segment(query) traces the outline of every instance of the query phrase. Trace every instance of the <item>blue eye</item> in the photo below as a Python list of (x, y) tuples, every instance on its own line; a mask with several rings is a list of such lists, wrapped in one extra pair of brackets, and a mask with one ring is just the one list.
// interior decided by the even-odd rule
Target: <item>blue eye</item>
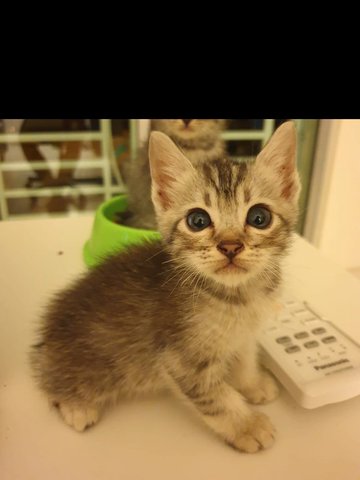
[(258, 229), (265, 229), (270, 225), (272, 218), (271, 212), (265, 207), (261, 205), (254, 205), (249, 209), (246, 220), (248, 224)]
[(188, 227), (193, 231), (199, 231), (203, 230), (208, 227), (211, 223), (211, 219), (208, 213), (204, 210), (200, 209), (197, 209), (192, 211), (187, 215), (186, 220)]

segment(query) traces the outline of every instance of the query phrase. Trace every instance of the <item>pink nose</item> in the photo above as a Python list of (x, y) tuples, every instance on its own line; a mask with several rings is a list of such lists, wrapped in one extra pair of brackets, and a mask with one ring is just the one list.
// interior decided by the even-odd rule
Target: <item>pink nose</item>
[(244, 249), (244, 244), (239, 242), (233, 242), (221, 241), (217, 246), (217, 248), (220, 252), (231, 260), (233, 258), (238, 254)]

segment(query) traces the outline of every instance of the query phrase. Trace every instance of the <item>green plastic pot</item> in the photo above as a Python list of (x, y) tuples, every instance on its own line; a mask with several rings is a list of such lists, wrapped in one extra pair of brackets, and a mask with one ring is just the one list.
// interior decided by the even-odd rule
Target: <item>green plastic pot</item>
[(120, 195), (109, 200), (101, 204), (98, 208), (96, 212), (90, 239), (85, 244), (83, 250), (83, 257), (85, 262), (88, 267), (92, 267), (102, 262), (106, 257), (123, 249), (131, 245), (140, 244), (145, 241), (157, 240), (161, 238), (160, 234), (156, 231), (134, 228), (118, 224), (114, 221), (116, 213), (127, 211), (127, 195)]

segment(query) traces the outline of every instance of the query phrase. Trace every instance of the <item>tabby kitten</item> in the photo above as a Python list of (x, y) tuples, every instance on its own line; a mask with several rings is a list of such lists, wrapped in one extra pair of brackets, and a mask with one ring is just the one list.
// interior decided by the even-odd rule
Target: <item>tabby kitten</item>
[(166, 135), (157, 131), (151, 134), (149, 150), (152, 179), (152, 196), (163, 241), (133, 247), (108, 259), (58, 295), (51, 303), (43, 320), (40, 343), (32, 351), (32, 365), (40, 386), (52, 403), (56, 405), (66, 423), (80, 431), (97, 422), (104, 406), (122, 396), (134, 395), (167, 387), (187, 401), (209, 427), (226, 442), (241, 451), (254, 452), (271, 446), (274, 440), (274, 428), (266, 416), (251, 409), (247, 403), (261, 404), (273, 400), (278, 394), (277, 386), (270, 376), (258, 366), (256, 334), (262, 318), (271, 312), (280, 282), (280, 262), (291, 241), (291, 232), (296, 222), (299, 185), (295, 164), (295, 128), (289, 121), (279, 128), (253, 163), (243, 164), (221, 158), (193, 165)]
[[(161, 131), (169, 136), (181, 149), (187, 158), (194, 164), (201, 161), (210, 161), (224, 156), (225, 147), (223, 142), (220, 137), (220, 133), (224, 127), (225, 123), (224, 120), (211, 119), (173, 119), (157, 119), (151, 121), (151, 130)], [(155, 214), (151, 199), (151, 181), (148, 154), (148, 144), (138, 152), (138, 154), (134, 161), (127, 165), (127, 169), (124, 173), (129, 192), (128, 196), (129, 206), (129, 211), (132, 215), (122, 221), (127, 225), (139, 228), (156, 229), (156, 223)]]

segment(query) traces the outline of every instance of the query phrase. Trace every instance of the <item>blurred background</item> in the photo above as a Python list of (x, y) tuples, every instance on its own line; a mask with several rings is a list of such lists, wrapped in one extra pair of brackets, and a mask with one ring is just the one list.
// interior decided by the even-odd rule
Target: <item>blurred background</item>
[[(117, 194), (128, 191), (122, 173), (124, 164), (134, 161), (138, 151), (148, 138), (150, 119), (0, 119), (0, 219), (12, 221), (45, 217), (83, 215), (94, 211), (104, 201)], [(360, 277), (360, 120), (338, 120), (296, 119), (298, 138), (297, 162), (302, 182), (302, 192), (300, 202), (301, 214), (297, 229), (299, 233), (338, 263)], [(229, 156), (245, 162), (257, 154), (276, 128), (287, 119), (228, 119), (226, 128), (222, 134)]]

